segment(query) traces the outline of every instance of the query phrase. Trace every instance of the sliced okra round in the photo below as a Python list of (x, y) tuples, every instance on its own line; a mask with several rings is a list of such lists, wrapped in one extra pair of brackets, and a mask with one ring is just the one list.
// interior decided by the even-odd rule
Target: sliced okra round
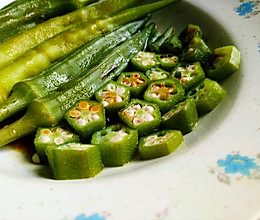
[(191, 98), (193, 98), (195, 101), (197, 109), (199, 115), (203, 115), (210, 112), (211, 111), (220, 103), (225, 96), (226, 92), (217, 82), (207, 78), (205, 78), (202, 82), (197, 85), (187, 92), (186, 97), (186, 99)]
[(146, 88), (149, 82), (149, 80), (143, 73), (139, 72), (122, 72), (118, 78), (117, 82), (123, 85), (128, 87), (130, 89), (131, 97), (133, 97), (137, 98), (141, 96), (143, 92)]
[(68, 123), (74, 130), (74, 131), (80, 135), (81, 140), (86, 141), (95, 131), (103, 129), (106, 125), (105, 111), (103, 106), (100, 103), (93, 101), (86, 100), (82, 100), (78, 102), (67, 111), (64, 116), (65, 119)]
[(194, 37), (190, 42), (187, 48), (184, 49), (182, 55), (182, 61), (187, 62), (197, 62), (204, 63), (208, 60), (212, 53), (211, 49), (208, 46), (202, 38), (198, 37)]
[(132, 58), (131, 59), (131, 63), (133, 68), (137, 70), (144, 71), (144, 72), (152, 68), (157, 67), (161, 64), (159, 62), (156, 54), (151, 52), (140, 51)]
[(175, 130), (163, 130), (161, 131), (152, 133), (147, 136), (141, 138), (138, 146), (139, 152), (141, 159), (145, 160), (148, 159), (152, 159), (168, 155), (172, 153), (177, 150), (179, 146), (183, 143), (183, 137), (181, 131)]
[(127, 104), (130, 99), (130, 91), (128, 87), (116, 82), (111, 80), (97, 91), (96, 90), (95, 96), (97, 100), (98, 101), (103, 104), (103, 105), (105, 108), (109, 113), (113, 113), (117, 112)]
[(167, 54), (160, 54), (159, 56), (158, 54), (158, 59), (160, 63), (160, 67), (165, 70), (170, 71), (178, 64), (179, 60), (178, 56)]
[(156, 104), (141, 100), (137, 99), (132, 99), (125, 108), (121, 109), (119, 113), (119, 116), (123, 122), (127, 124), (130, 127), (138, 130), (139, 137), (140, 136), (142, 136), (154, 131), (159, 127), (161, 119), (160, 109), (159, 108)]
[(152, 81), (168, 78), (170, 74), (169, 72), (162, 69), (158, 67), (157, 68), (153, 68), (145, 72), (146, 75), (150, 81)]
[(177, 67), (173, 69), (173, 70), (170, 75), (179, 80), (184, 89), (187, 90), (191, 88), (200, 82), (205, 78), (205, 73), (199, 62), (194, 62), (196, 63), (178, 65)]
[(162, 113), (164, 113), (168, 111), (175, 105), (180, 102), (184, 99), (185, 92), (179, 81), (173, 78), (168, 78), (159, 80), (155, 81), (152, 81), (145, 92), (144, 96), (144, 100), (148, 101), (149, 102), (156, 103), (159, 107)]
[(180, 34), (179, 37), (183, 45), (187, 46), (193, 38), (197, 37), (201, 38), (203, 37), (203, 33), (201, 29), (198, 25), (192, 24), (188, 24), (183, 30)]
[(36, 138), (35, 136), (34, 142), (36, 153), (38, 154), (40, 161), (40, 163), (45, 163), (47, 162), (47, 158), (45, 152), (46, 147), (51, 146), (56, 146), (67, 143), (72, 142), (79, 141), (79, 136), (66, 128), (66, 129), (60, 126), (56, 126), (52, 127), (42, 127), (37, 129)]
[(179, 130), (183, 133), (181, 134), (186, 134), (190, 132), (197, 126), (198, 122), (198, 115), (195, 100), (193, 99), (186, 99), (186, 100), (176, 105), (169, 111), (162, 116), (162, 126), (165, 128), (170, 129)]
[(219, 81), (224, 79), (231, 75), (239, 68), (241, 60), (241, 53), (236, 47), (231, 45), (232, 46), (225, 46), (218, 48), (215, 49), (213, 53), (213, 58), (209, 65), (206, 69), (207, 75), (211, 79)]
[(182, 47), (182, 43), (179, 37), (179, 34), (175, 33), (173, 34), (162, 44), (161, 49), (162, 52), (170, 53), (179, 55), (181, 53)]
[(131, 161), (136, 153), (138, 140), (138, 131), (130, 128), (125, 125), (119, 123), (110, 126), (100, 131), (95, 132), (92, 137), (91, 143), (99, 146), (101, 153), (103, 164), (108, 167), (117, 166), (122, 166)]
[(74, 143), (64, 144), (59, 146), (53, 147), (50, 146), (46, 148), (46, 153), (51, 170), (55, 179), (62, 180), (77, 179), (88, 178), (93, 177), (100, 173), (103, 169), (103, 165), (100, 151), (98, 146), (86, 144)]

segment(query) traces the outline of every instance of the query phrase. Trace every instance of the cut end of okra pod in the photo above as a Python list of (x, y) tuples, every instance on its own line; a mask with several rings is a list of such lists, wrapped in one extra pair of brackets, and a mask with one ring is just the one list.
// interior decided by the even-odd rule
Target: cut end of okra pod
[(138, 131), (130, 128), (125, 125), (121, 124), (114, 124), (100, 131), (95, 132), (92, 137), (91, 143), (99, 146), (101, 152), (103, 164), (107, 167), (120, 166), (124, 165), (132, 160), (136, 152), (138, 140)]
[(166, 54), (160, 54), (159, 56), (158, 54), (158, 59), (160, 63), (160, 67), (165, 70), (170, 71), (177, 65), (179, 61), (179, 57), (174, 55)]
[(154, 130), (158, 128), (160, 124), (161, 118), (160, 110), (157, 104), (152, 103), (145, 101), (144, 101), (137, 99), (132, 99), (125, 108), (121, 109), (119, 113), (119, 116), (123, 122), (127, 124), (130, 127), (138, 130), (138, 135), (142, 136), (154, 131)]
[(104, 108), (100, 103), (93, 101), (86, 100), (82, 100), (78, 102), (72, 107), (64, 114), (64, 118), (77, 134), (79, 134), (82, 141), (86, 141), (94, 132), (100, 130), (104, 128), (106, 124), (105, 112)]
[(150, 134), (147, 136), (141, 138), (138, 147), (140, 156), (142, 160), (152, 159), (168, 155), (172, 153), (177, 150), (177, 149), (183, 142), (183, 137), (181, 132), (177, 130), (164, 130)]
[(179, 38), (184, 46), (187, 46), (193, 38), (197, 37), (201, 38), (203, 37), (203, 33), (201, 29), (198, 25), (192, 24), (188, 24), (181, 33), (180, 32)]
[(192, 131), (197, 126), (198, 122), (198, 115), (195, 100), (193, 99), (186, 99), (186, 100), (176, 105), (169, 111), (162, 116), (162, 125), (164, 128), (176, 130), (181, 130), (182, 134), (186, 134)]
[(140, 51), (132, 58), (131, 59), (131, 63), (133, 68), (142, 71), (146, 71), (152, 68), (158, 67), (160, 64), (159, 62), (156, 54), (151, 52)]
[(165, 78), (167, 79), (163, 79), (151, 82), (144, 94), (144, 100), (148, 101), (149, 102), (156, 103), (159, 107), (162, 113), (164, 113), (168, 111), (176, 104), (180, 102), (184, 99), (184, 94), (185, 92), (178, 80), (171, 78)]
[(145, 72), (146, 75), (150, 81), (154, 81), (162, 79), (168, 78), (170, 74), (169, 72), (162, 69), (158, 67), (157, 68), (153, 68)]
[(203, 115), (208, 113), (214, 109), (222, 100), (225, 96), (226, 95), (226, 91), (215, 81), (214, 81), (207, 78), (187, 92), (186, 97), (186, 99), (191, 98), (193, 98), (195, 101), (197, 109), (199, 115)]
[(46, 148), (46, 153), (51, 170), (55, 179), (60, 180), (78, 179), (89, 178), (93, 177), (100, 173), (103, 169), (102, 159), (101, 158), (101, 154), (98, 146), (86, 144), (81, 144), (77, 142), (75, 143), (70, 143), (57, 146), (50, 146)]
[(180, 39), (179, 38), (179, 34), (175, 33), (171, 35), (168, 40), (167, 40), (163, 43), (161, 47), (161, 51), (168, 53), (176, 54), (176, 55), (181, 53), (182, 47), (182, 43)]
[(37, 129), (36, 136), (34, 140), (35, 149), (37, 154), (38, 154), (40, 161), (40, 163), (46, 163), (47, 161), (47, 157), (45, 153), (45, 149), (49, 146), (56, 146), (67, 143), (71, 142), (75, 142), (79, 141), (79, 136), (68, 130), (60, 126), (53, 126), (55, 127), (51, 127), (39, 128)]

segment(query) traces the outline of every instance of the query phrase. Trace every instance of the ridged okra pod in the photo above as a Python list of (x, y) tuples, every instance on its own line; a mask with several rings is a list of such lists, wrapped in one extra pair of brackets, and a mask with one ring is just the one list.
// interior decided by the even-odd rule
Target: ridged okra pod
[(57, 89), (71, 80), (90, 70), (93, 66), (102, 60), (105, 55), (118, 45), (128, 39), (145, 24), (149, 17), (136, 22), (132, 22), (116, 29), (116, 30), (112, 32), (95, 39), (88, 43), (83, 45), (62, 59), (54, 63), (44, 70), (39, 74), (35, 76), (17, 83), (13, 87), (11, 95), (0, 106), (0, 122), (24, 109), (33, 99), (42, 97)]
[(14, 84), (26, 78), (37, 74), (47, 67), (53, 62), (65, 55), (66, 55), (84, 43), (93, 39), (101, 34), (112, 30), (121, 25), (140, 18), (152, 12), (160, 9), (176, 1), (177, 0), (164, 0), (124, 10), (114, 16), (102, 19), (92, 20), (88, 22), (85, 22), (59, 34), (36, 47), (17, 59), (14, 63), (9, 64), (0, 70), (0, 80), (2, 84), (0, 92), (0, 103), (7, 98)]
[(90, 5), (72, 12), (65, 15), (53, 18), (39, 24), (34, 27), (15, 36), (11, 38), (0, 44), (0, 68), (10, 63), (20, 56), (41, 43), (62, 32), (71, 28), (76, 25), (89, 20), (109, 15), (120, 10), (122, 10), (138, 1), (136, 0), (127, 1), (113, 0), (107, 0)]
[(34, 133), (38, 127), (55, 125), (62, 120), (66, 111), (78, 100), (88, 99), (92, 97), (96, 91), (106, 83), (115, 77), (117, 77), (126, 67), (130, 59), (139, 51), (145, 47), (150, 34), (155, 24), (150, 24), (141, 32), (137, 34), (116, 48), (96, 67), (91, 70), (86, 75), (72, 81), (61, 91), (53, 93), (46, 97), (33, 100), (28, 107), (26, 114), (20, 119), (12, 124), (7, 126), (0, 130), (0, 146), (3, 146), (24, 136)]

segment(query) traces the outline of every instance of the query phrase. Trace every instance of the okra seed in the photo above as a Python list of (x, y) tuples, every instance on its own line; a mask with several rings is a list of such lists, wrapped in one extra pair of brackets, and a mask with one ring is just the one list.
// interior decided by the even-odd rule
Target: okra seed
[(54, 139), (54, 143), (57, 145), (60, 145), (64, 143), (64, 139), (60, 137), (58, 137)]
[(123, 115), (127, 117), (133, 117), (135, 113), (133, 110), (127, 109), (123, 111)]
[(79, 111), (75, 109), (73, 110), (71, 110), (70, 113), (70, 117), (75, 118), (76, 118), (80, 115), (80, 111)]
[(108, 84), (107, 86), (107, 90), (111, 91), (115, 91), (116, 90), (116, 86), (113, 84)]
[(102, 101), (103, 106), (105, 106), (105, 107), (109, 105), (110, 104), (106, 101)]
[(111, 137), (111, 142), (118, 142), (122, 140), (124, 138), (122, 136), (118, 135), (116, 137), (115, 135), (112, 139)]
[(45, 135), (41, 135), (39, 138), (39, 142), (43, 143), (47, 143), (51, 142), (51, 138), (49, 136)]
[(109, 98), (105, 100), (110, 104), (112, 104), (114, 101), (114, 99), (110, 97), (111, 98)]
[(77, 123), (81, 126), (85, 126), (87, 124), (87, 120), (82, 118), (81, 118), (77, 120)]
[(132, 122), (133, 122), (134, 125), (140, 125), (143, 121), (141, 118), (137, 117), (135, 117)]
[(153, 141), (158, 137), (154, 135), (152, 136), (147, 137), (145, 141), (148, 142)]
[(96, 113), (100, 112), (101, 108), (99, 105), (93, 105), (95, 106), (91, 107), (90, 112), (95, 113)]
[(48, 135), (52, 133), (53, 132), (49, 129), (44, 129), (40, 132), (44, 135)]
[(187, 69), (190, 71), (194, 71), (196, 69), (196, 65), (189, 65)]
[(151, 114), (147, 114), (143, 116), (144, 121), (153, 121), (154, 120), (154, 116), (151, 115)]
[(116, 97), (116, 102), (118, 102), (119, 103), (123, 101), (123, 98), (119, 96)]
[(125, 88), (122, 87), (118, 87), (117, 90), (118, 93), (122, 95), (126, 92)]
[(132, 109), (136, 110), (140, 110), (142, 108), (140, 104), (136, 104), (132, 106)]
[(81, 110), (88, 110), (89, 108), (89, 103), (85, 101), (81, 101), (78, 105), (78, 109)]
[(135, 73), (131, 76), (134, 78), (140, 78), (140, 74), (139, 73)]
[(144, 60), (140, 63), (145, 66), (146, 66), (150, 64), (150, 62), (148, 61)]
[(152, 113), (154, 111), (154, 107), (152, 106), (146, 105), (143, 107), (146, 112)]
[(96, 114), (92, 116), (93, 121), (95, 121), (99, 120), (100, 117), (98, 117), (100, 116)]

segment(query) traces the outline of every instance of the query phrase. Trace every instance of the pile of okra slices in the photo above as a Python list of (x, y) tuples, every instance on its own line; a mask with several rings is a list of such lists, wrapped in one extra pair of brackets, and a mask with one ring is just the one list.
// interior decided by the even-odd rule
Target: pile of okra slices
[(171, 25), (163, 34), (156, 29), (152, 32), (145, 51), (140, 51), (131, 60), (127, 69), (116, 79), (109, 82), (95, 93), (95, 97), (91, 100), (82, 100), (76, 103), (64, 116), (66, 124), (47, 128), (39, 128), (34, 141), (37, 154), (33, 155), (33, 160), (42, 163), (49, 163), (55, 179), (76, 179), (93, 177), (102, 171), (104, 167), (116, 167), (125, 165), (135, 157), (142, 160), (157, 158), (167, 155), (173, 152), (182, 144), (184, 135), (190, 132), (197, 126), (199, 117), (212, 111), (221, 101), (227, 92), (218, 84), (238, 69), (240, 62), (240, 53), (234, 45), (211, 49), (205, 42), (201, 28), (193, 24), (188, 24), (181, 33), (176, 33)]

